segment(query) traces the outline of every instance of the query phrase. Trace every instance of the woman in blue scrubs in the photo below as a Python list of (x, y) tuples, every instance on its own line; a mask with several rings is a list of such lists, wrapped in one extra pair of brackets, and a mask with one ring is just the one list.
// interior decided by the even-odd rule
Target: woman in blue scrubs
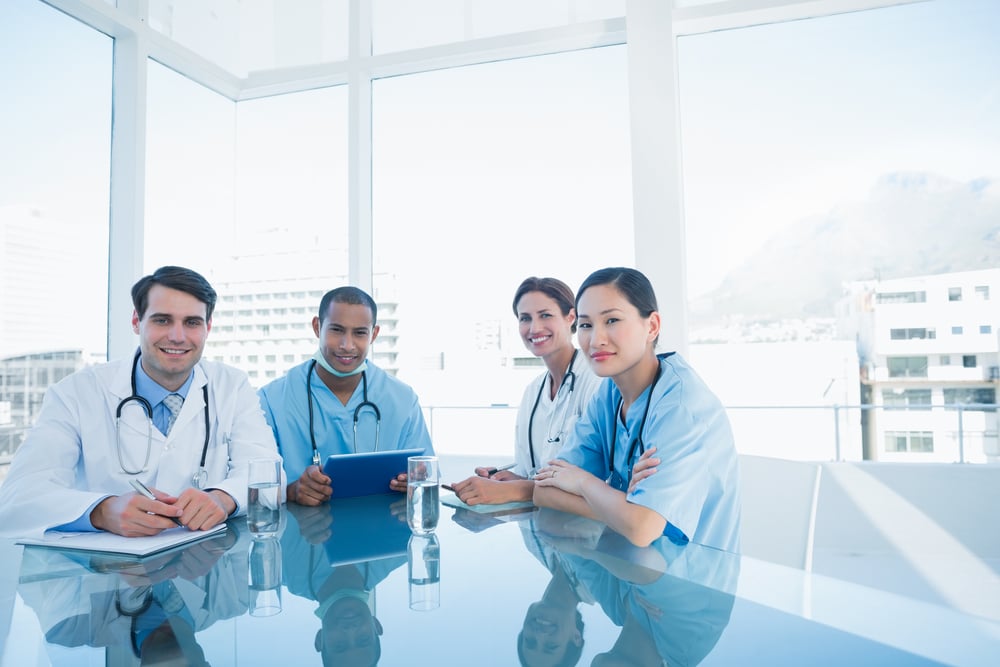
[(730, 425), (721, 403), (683, 358), (677, 353), (656, 354), (661, 324), (655, 294), (647, 277), (633, 268), (614, 267), (594, 271), (577, 291), (578, 340), (582, 351), (597, 376), (613, 379), (601, 385), (565, 449), (535, 476), (534, 503), (600, 520), (638, 546), (647, 546), (662, 535), (680, 544), (691, 541), (730, 551), (739, 550), (740, 505), (738, 463)]

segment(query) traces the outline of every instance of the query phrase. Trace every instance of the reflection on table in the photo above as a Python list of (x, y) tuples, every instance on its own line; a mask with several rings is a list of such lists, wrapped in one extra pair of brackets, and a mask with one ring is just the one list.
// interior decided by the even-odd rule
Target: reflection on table
[[(411, 541), (402, 494), (335, 502), (319, 508), (288, 506), (279, 535), (270, 541), (251, 539), (242, 521), (234, 520), (226, 533), (150, 559), (135, 561), (0, 544), (0, 619), (10, 618), (9, 628), (0, 628), (2, 665), (278, 664), (379, 665), (657, 665), (802, 664), (987, 665), (1000, 647), (1000, 630), (990, 622), (848, 584), (831, 587), (822, 577), (693, 544), (682, 547), (665, 540), (639, 550), (598, 523), (548, 510), (475, 518), (445, 506), (434, 540)], [(900, 608), (917, 613), (912, 629), (899, 624)]]

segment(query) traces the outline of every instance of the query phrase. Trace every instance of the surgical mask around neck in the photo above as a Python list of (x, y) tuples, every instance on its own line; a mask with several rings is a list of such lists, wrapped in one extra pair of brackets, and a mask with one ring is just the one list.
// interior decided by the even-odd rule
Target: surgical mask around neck
[(349, 372), (342, 372), (335, 369), (326, 361), (321, 351), (318, 350), (314, 355), (313, 359), (328, 372), (334, 376), (342, 378), (349, 377), (363, 373), (367, 367), (367, 360), (363, 361), (357, 368)]

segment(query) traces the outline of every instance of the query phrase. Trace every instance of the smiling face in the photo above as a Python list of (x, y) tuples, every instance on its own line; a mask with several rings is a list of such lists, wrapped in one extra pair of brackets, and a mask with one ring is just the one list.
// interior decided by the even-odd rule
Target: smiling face
[(575, 320), (575, 313), (571, 310), (568, 315), (563, 315), (556, 300), (539, 291), (532, 291), (524, 294), (518, 301), (516, 308), (518, 314), (519, 332), (526, 348), (535, 355), (543, 358), (562, 349), (572, 346), (572, 326)]
[(659, 314), (655, 311), (647, 317), (642, 317), (638, 309), (616, 287), (601, 284), (588, 287), (579, 298), (578, 339), (582, 350), (590, 360), (592, 369), (598, 376), (618, 378), (635, 367), (651, 352), (659, 332), (660, 322)]
[(367, 305), (340, 303), (335, 301), (330, 303), (325, 317), (321, 321), (318, 316), (313, 319), (314, 331), (320, 342), (320, 350), (327, 362), (338, 371), (348, 373), (356, 369), (365, 359), (370, 345), (378, 335), (379, 327), (372, 324), (373, 314)]
[(140, 337), (141, 360), (142, 368), (153, 380), (170, 391), (180, 388), (188, 378), (194, 365), (200, 360), (212, 322), (207, 317), (207, 305), (191, 294), (160, 285), (154, 285), (149, 291), (146, 311), (141, 318), (134, 310), (132, 321), (133, 329)]

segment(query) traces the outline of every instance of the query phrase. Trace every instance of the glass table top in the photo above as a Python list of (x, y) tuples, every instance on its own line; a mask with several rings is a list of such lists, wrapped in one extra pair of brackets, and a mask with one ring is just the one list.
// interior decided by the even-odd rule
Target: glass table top
[(410, 536), (402, 494), (337, 501), (321, 508), (286, 506), (278, 538), (253, 539), (243, 519), (233, 519), (224, 534), (138, 561), (0, 542), (0, 659), (3, 666), (184, 664), (473, 665), (993, 665), (1000, 654), (1000, 624), (932, 604), (693, 544), (679, 546), (664, 539), (642, 550), (597, 523), (544, 508), (495, 516), (442, 505), (439, 525), (432, 537)]

